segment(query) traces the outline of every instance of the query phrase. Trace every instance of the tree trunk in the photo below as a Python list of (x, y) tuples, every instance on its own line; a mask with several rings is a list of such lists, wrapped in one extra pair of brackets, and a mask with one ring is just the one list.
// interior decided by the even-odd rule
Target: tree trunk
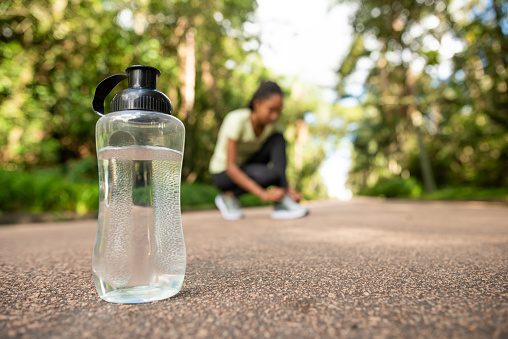
[(432, 168), (424, 142), (421, 130), (421, 126), (423, 122), (423, 118), (421, 113), (414, 102), (414, 98), (416, 94), (416, 79), (411, 69), (408, 69), (406, 73), (406, 86), (407, 96), (412, 96), (411, 103), (407, 107), (407, 112), (408, 116), (411, 120), (416, 132), (419, 149), (419, 154), (420, 166), (426, 192), (430, 193), (436, 190), (436, 186), (432, 169)]
[(301, 182), (303, 165), (303, 152), (304, 146), (308, 140), (309, 132), (309, 125), (303, 120), (298, 120), (296, 123), (296, 138), (294, 146), (294, 162), (296, 178), (296, 182), (293, 184), (297, 190), (301, 190), (302, 188)]
[(193, 29), (189, 28), (185, 34), (183, 43), (180, 44), (178, 48), (178, 53), (180, 64), (180, 92), (182, 100), (179, 112), (178, 111), (179, 116), (182, 120), (189, 119), (191, 113), (193, 109), (195, 97), (196, 58), (195, 51), (195, 35)]
[[(194, 29), (191, 27), (183, 31), (183, 40), (178, 47), (178, 53), (180, 68), (180, 90), (181, 100), (178, 113), (178, 117), (186, 123), (187, 128), (184, 158), (184, 167), (182, 171), (182, 175), (186, 182), (191, 183), (195, 181), (197, 177), (197, 172), (193, 170), (195, 167), (195, 156), (193, 148), (194, 143), (192, 139), (196, 137), (194, 131), (195, 118), (192, 114), (195, 100), (196, 55), (196, 51), (195, 34)], [(187, 21), (183, 19), (180, 22), (182, 28), (187, 27)]]
[(419, 126), (415, 126), (418, 141), (419, 149), (419, 155), (420, 165), (422, 173), (424, 184), (426, 192), (430, 193), (436, 190), (436, 186), (432, 170), (432, 168), (424, 142), (420, 127)]
[(294, 147), (294, 157), (295, 169), (297, 172), (301, 172), (303, 165), (303, 152), (304, 146), (308, 139), (309, 131), (309, 125), (303, 120), (298, 120), (296, 123), (296, 139)]

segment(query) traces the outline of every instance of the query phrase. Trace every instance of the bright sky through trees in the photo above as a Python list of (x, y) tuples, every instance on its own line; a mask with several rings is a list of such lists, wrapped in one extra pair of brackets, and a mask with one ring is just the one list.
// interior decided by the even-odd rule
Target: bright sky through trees
[(296, 76), (302, 79), (330, 89), (335, 86), (335, 73), (343, 57), (348, 50), (351, 42), (352, 30), (348, 23), (348, 16), (352, 14), (353, 6), (347, 5), (331, 6), (331, 2), (327, 0), (316, 0), (312, 1), (300, 0), (258, 0), (259, 7), (256, 13), (256, 18), (260, 27), (262, 46), (259, 48), (266, 66), (280, 74)]
[[(347, 5), (330, 6), (330, 0), (316, 0), (312, 1), (300, 0), (258, 0), (259, 7), (256, 13), (256, 19), (260, 26), (251, 29), (259, 29), (261, 33), (261, 42), (260, 51), (266, 66), (280, 74), (295, 76), (301, 80), (311, 82), (323, 88), (326, 101), (336, 99), (336, 93), (333, 89), (336, 82), (335, 75), (341, 60), (350, 47), (352, 35), (352, 29), (348, 22), (348, 17), (352, 14), (354, 7)], [(341, 143), (339, 149), (324, 162), (320, 169), (322, 175), (330, 196), (348, 200), (352, 194), (345, 186), (348, 171), (351, 165), (350, 152), (347, 143)]]

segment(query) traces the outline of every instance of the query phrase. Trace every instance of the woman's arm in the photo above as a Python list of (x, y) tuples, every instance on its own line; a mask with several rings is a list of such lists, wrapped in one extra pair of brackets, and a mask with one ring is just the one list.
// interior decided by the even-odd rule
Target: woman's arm
[(237, 142), (231, 139), (228, 139), (227, 144), (227, 152), (226, 173), (236, 185), (257, 196), (264, 201), (279, 201), (285, 193), (284, 189), (275, 187), (268, 190), (266, 190), (249, 177), (240, 169), (236, 163), (237, 157)]

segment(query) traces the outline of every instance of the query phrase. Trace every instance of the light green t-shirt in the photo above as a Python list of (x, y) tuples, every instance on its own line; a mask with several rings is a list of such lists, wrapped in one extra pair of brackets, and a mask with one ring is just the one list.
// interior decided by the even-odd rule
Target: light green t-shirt
[(259, 137), (255, 135), (250, 118), (251, 113), (250, 109), (246, 108), (233, 111), (227, 114), (220, 128), (214, 152), (210, 162), (209, 171), (213, 174), (221, 173), (226, 170), (227, 152), (227, 140), (231, 139), (237, 142), (237, 164), (240, 166), (259, 150), (267, 139), (273, 134), (282, 130), (278, 123), (267, 125)]

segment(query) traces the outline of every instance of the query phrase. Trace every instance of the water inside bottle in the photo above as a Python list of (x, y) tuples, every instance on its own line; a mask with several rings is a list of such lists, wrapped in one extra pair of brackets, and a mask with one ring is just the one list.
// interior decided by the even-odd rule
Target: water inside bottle
[(101, 298), (110, 302), (135, 303), (165, 299), (178, 293), (183, 283), (186, 262), (185, 247), (181, 225), (180, 198), (180, 175), (182, 159), (182, 153), (167, 148), (151, 146), (137, 146), (133, 147), (106, 147), (98, 151), (100, 186), (99, 222), (93, 260), (94, 280)]

